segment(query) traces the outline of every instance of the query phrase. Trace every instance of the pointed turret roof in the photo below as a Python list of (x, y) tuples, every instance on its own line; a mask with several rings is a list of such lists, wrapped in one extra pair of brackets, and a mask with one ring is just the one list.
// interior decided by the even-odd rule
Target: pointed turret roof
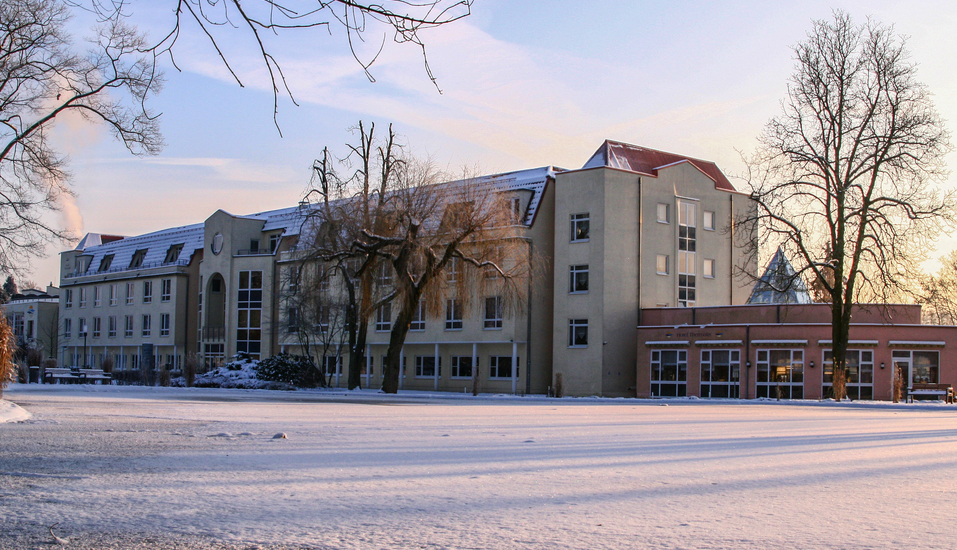
[(767, 267), (764, 273), (755, 285), (747, 304), (804, 304), (812, 302), (809, 292), (803, 280), (796, 272), (784, 253), (783, 249), (779, 247)]

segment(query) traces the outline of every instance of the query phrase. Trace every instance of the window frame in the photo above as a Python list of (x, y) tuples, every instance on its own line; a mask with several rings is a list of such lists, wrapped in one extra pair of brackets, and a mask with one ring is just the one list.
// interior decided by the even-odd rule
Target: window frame
[(153, 281), (149, 280), (143, 282), (143, 304), (152, 304), (152, 293)]
[(568, 348), (588, 348), (588, 319), (568, 319)]
[(485, 310), (484, 315), (483, 330), (499, 330), (503, 329), (504, 319), (501, 294), (494, 296), (485, 297)]
[[(589, 291), (589, 264), (569, 265), (569, 294), (587, 294)], [(585, 288), (578, 288), (582, 286)]]
[(461, 301), (456, 298), (450, 298), (446, 300), (446, 312), (445, 331), (458, 331), (463, 330), (464, 326), (462, 314), (462, 308)]
[[(588, 212), (570, 214), (570, 243), (588, 242), (590, 239), (590, 213)], [(584, 236), (578, 236), (582, 234), (583, 232)]]
[[(669, 255), (661, 254), (656, 254), (656, 273), (659, 275), (670, 275), (670, 259)], [(664, 267), (662, 271), (662, 263), (663, 261)]]
[(656, 208), (656, 219), (657, 223), (664, 224), (670, 224), (670, 204), (666, 203), (662, 203), (658, 202)]

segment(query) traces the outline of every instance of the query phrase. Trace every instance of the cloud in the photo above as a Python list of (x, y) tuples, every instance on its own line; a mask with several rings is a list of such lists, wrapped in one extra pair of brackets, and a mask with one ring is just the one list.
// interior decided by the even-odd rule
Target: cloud
[(81, 238), (84, 234), (84, 221), (79, 207), (73, 195), (68, 193), (61, 193), (58, 197), (57, 201), (58, 203), (62, 226), (77, 239)]

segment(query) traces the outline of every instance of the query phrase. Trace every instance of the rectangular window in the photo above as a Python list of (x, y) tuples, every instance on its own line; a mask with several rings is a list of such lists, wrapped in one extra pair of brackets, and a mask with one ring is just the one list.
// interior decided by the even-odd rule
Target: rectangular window
[(79, 308), (85, 308), (87, 303), (87, 289), (83, 287), (79, 288)]
[(171, 300), (172, 286), (172, 279), (167, 278), (161, 280), (161, 302), (168, 302)]
[[(846, 388), (847, 397), (853, 400), (868, 400), (873, 399), (873, 383), (874, 371), (873, 350), (846, 350), (846, 369), (847, 373)], [(833, 397), (833, 376), (834, 372), (833, 359), (833, 353), (830, 349), (823, 352), (822, 368), (824, 397)]]
[(280, 239), (280, 234), (274, 234), (269, 236), (269, 247), (270, 253), (275, 253), (278, 247)]
[(262, 271), (240, 271), (237, 292), (237, 317), (236, 340), (237, 352), (248, 354), (251, 359), (259, 359), (261, 352), (262, 322), (263, 290), (263, 280)]
[(583, 242), (589, 240), (590, 228), (590, 217), (589, 213), (571, 214), (571, 233), (570, 242)]
[(82, 337), (87, 335), (88, 328), (87, 323), (85, 318), (78, 318), (78, 337)]
[(331, 279), (335, 272), (333, 269), (329, 269), (325, 266), (320, 264), (317, 267), (317, 276), (319, 291), (322, 292), (328, 292), (331, 287)]
[[(415, 378), (434, 378), (436, 374), (435, 356), (415, 356)], [(441, 358), (440, 356), (437, 376), (441, 377)]]
[(133, 255), (130, 263), (128, 267), (129, 269), (133, 269), (141, 267), (145, 258), (148, 249), (143, 249), (139, 250), (136, 250)]
[(375, 327), (375, 331), (380, 332), (385, 332), (391, 330), (391, 303), (386, 303), (379, 307), (376, 312)]
[(484, 329), (499, 329), (503, 327), (502, 300), (502, 296), (494, 296), (485, 298), (485, 306)]
[(108, 319), (108, 338), (115, 338), (117, 335), (117, 316), (110, 316)]
[(670, 205), (665, 203), (658, 203), (656, 213), (658, 223), (663, 223), (665, 224), (670, 223)]
[(316, 319), (315, 328), (317, 332), (322, 333), (328, 332), (330, 323), (329, 318), (330, 306), (322, 304), (318, 304), (316, 307)]
[(166, 313), (162, 313), (160, 316), (160, 336), (170, 336), (170, 314)]
[(144, 281), (143, 288), (143, 303), (147, 304), (152, 302), (152, 281)]
[(325, 361), (325, 374), (328, 376), (334, 376), (342, 374), (342, 360), (341, 356), (329, 355), (324, 357)]
[(694, 307), (696, 300), (696, 217), (697, 204), (693, 202), (682, 201), (678, 203), (679, 214), (678, 279), (678, 307)]
[(803, 399), (803, 382), (804, 364), (803, 349), (770, 349), (770, 350), (757, 350), (757, 397), (788, 399)]
[(63, 331), (64, 335), (64, 338), (71, 338), (72, 328), (72, 319), (66, 318), (64, 321), (64, 327)]
[(570, 265), (569, 293), (584, 293), (589, 291), (589, 265)]
[(118, 301), (118, 290), (116, 284), (110, 284), (109, 289), (109, 306), (116, 306)]
[(378, 265), (376, 273), (376, 281), (379, 287), (391, 287), (393, 280), (393, 270), (391, 264), (387, 262), (383, 262)]
[(448, 299), (446, 305), (446, 321), (445, 330), (461, 330), (463, 327), (461, 302), (457, 299)]
[(73, 293), (72, 289), (65, 289), (65, 293), (64, 306), (66, 310), (72, 308), (73, 302)]
[(710, 231), (715, 231), (715, 213), (711, 211), (703, 211), (703, 229)]
[(94, 286), (94, 307), (101, 307), (101, 302), (102, 288), (99, 286)]
[(651, 350), (651, 393), (653, 397), (683, 397), (687, 395), (687, 350)]
[(126, 305), (133, 305), (135, 292), (134, 291), (134, 282), (128, 282), (126, 286)]
[[(490, 356), (489, 377), (491, 379), (510, 379), (513, 377), (512, 366), (512, 356)], [(517, 359), (514, 371), (514, 377), (519, 378), (519, 370), (518, 365), (521, 361)]]
[(446, 270), (446, 282), (453, 283), (457, 281), (460, 274), (461, 264), (461, 260), (457, 257), (453, 257), (447, 265)]
[(662, 275), (669, 275), (669, 257), (666, 255), (662, 255), (660, 254), (656, 256), (656, 266), (657, 274)]
[(568, 346), (571, 347), (587, 347), (588, 343), (588, 319), (569, 319)]
[(114, 256), (113, 254), (107, 254), (102, 258), (97, 272), (105, 272), (109, 270)]
[(134, 321), (132, 315), (125, 315), (125, 324), (124, 337), (128, 338), (133, 337), (134, 327)]
[(293, 334), (298, 332), (300, 324), (299, 319), (299, 310), (293, 307), (287, 309), (287, 333)]
[(169, 264), (177, 262), (184, 247), (184, 243), (170, 245), (168, 249), (164, 260), (164, 264)]
[(705, 259), (702, 264), (703, 268), (703, 276), (706, 278), (715, 278), (714, 269), (714, 259)]
[(412, 320), (410, 324), (410, 331), (425, 331), (425, 304), (424, 300), (420, 300), (413, 314)]
[(738, 398), (740, 394), (739, 376), (740, 372), (740, 350), (702, 350), (700, 367), (701, 375), (700, 396), (710, 398)]
[(468, 379), (473, 377), (473, 358), (470, 356), (452, 356), (451, 377), (453, 378)]
[(146, 314), (142, 316), (142, 337), (149, 337), (151, 334), (151, 315)]

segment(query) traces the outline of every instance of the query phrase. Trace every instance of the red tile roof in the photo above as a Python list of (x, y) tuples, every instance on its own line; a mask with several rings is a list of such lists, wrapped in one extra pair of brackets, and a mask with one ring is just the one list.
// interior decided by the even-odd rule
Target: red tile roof
[(591, 168), (602, 166), (627, 170), (657, 177), (658, 170), (667, 166), (682, 162), (688, 162), (713, 180), (716, 188), (731, 191), (737, 191), (727, 178), (713, 162), (698, 159), (614, 141), (606, 140), (582, 168)]

